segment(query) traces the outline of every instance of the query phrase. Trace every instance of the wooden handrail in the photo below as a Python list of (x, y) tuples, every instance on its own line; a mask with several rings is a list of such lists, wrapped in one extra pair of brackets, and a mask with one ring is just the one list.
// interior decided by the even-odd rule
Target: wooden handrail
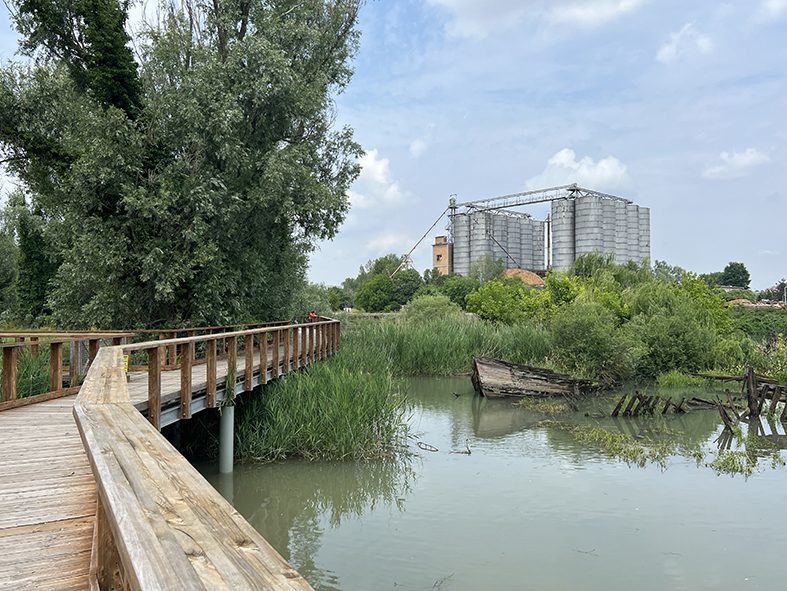
[[(215, 407), (220, 389), (217, 379), (217, 361), (221, 356), (220, 343), (226, 341), (227, 374), (235, 376), (235, 382), (229, 390), (224, 384), (224, 395), (233, 399), (239, 386), (244, 391), (251, 391), (254, 387), (254, 348), (255, 336), (259, 339), (259, 359), (257, 367), (257, 383), (261, 385), (268, 382), (268, 335), (271, 334), (271, 349), (270, 380), (339, 351), (340, 321), (329, 319), (321, 319), (312, 323), (272, 326), (225, 333), (198, 335), (180, 338), (148, 341), (123, 345), (122, 349), (126, 355), (136, 351), (148, 351), (148, 402), (147, 406), (148, 420), (157, 430), (161, 429), (162, 403), (161, 388), (164, 356), (175, 358), (180, 346), (180, 372), (179, 419), (190, 419), (192, 400), (192, 374), (194, 365), (198, 363), (207, 364), (207, 378), (205, 398), (205, 406), (209, 408)], [(194, 353), (199, 343), (204, 343), (204, 357), (196, 360)], [(243, 354), (243, 374), (237, 375), (237, 353)], [(238, 342), (243, 342), (243, 348), (238, 352)]]
[(310, 591), (311, 587), (177, 451), (130, 403), (124, 368), (123, 347), (106, 347), (98, 352), (75, 403), (74, 416), (90, 462), (98, 490), (98, 507), (93, 549), (94, 576), (97, 589), (128, 589), (132, 591), (237, 590)]

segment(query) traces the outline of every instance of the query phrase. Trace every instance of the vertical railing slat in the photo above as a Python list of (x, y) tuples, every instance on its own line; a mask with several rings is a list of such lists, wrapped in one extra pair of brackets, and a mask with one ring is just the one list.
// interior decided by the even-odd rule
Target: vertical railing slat
[(296, 327), (293, 327), (292, 332), (292, 369), (297, 370), (299, 366), (299, 335), (300, 329)]
[(244, 383), (244, 391), (251, 391), (253, 388), (252, 384), (253, 368), (253, 354), (254, 350), (253, 345), (253, 334), (244, 335), (245, 370)]
[(62, 342), (50, 343), (50, 391), (56, 391), (63, 388), (62, 379), (63, 370), (62, 347)]
[(283, 375), (289, 372), (290, 354), (290, 330), (291, 329), (287, 328), (282, 331), (283, 346), (282, 365), (282, 375)]
[(228, 376), (232, 376), (232, 382), (226, 384), (225, 396), (229, 396), (229, 399), (234, 399), (235, 395), (235, 389), (237, 366), (237, 336), (232, 336), (226, 338), (227, 353), (228, 351), (227, 366)]
[(267, 355), (268, 351), (267, 332), (262, 332), (264, 333), (260, 333), (260, 384), (267, 384)]
[(5, 347), (3, 351), (2, 391), (2, 402), (8, 402), (16, 399), (17, 381), (17, 367), (18, 347)]
[(191, 342), (181, 343), (180, 370), (181, 368), (180, 407), (180, 419), (190, 419), (192, 415), (191, 405), (192, 399), (192, 351), (193, 345)]
[(279, 375), (279, 351), (280, 331), (275, 329), (272, 333), (272, 357), (271, 378), (275, 380)]
[(148, 420), (159, 432), (161, 428), (161, 364), (164, 348), (162, 347), (153, 347), (148, 350)]
[(216, 360), (216, 353), (217, 343), (215, 339), (206, 340), (206, 356), (207, 374), (206, 397), (206, 405), (210, 408), (216, 407), (216, 392), (217, 388), (216, 377), (216, 371), (217, 367)]

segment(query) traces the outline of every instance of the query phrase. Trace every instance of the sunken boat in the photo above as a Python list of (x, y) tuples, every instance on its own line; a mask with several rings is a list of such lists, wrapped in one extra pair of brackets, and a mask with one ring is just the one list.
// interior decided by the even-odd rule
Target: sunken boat
[(548, 369), (518, 364), (486, 357), (473, 358), (473, 368), (471, 379), (476, 393), (489, 398), (520, 398), (528, 396), (537, 397), (559, 396), (572, 397), (583, 396), (602, 387), (597, 381), (575, 378), (567, 374), (558, 373)]

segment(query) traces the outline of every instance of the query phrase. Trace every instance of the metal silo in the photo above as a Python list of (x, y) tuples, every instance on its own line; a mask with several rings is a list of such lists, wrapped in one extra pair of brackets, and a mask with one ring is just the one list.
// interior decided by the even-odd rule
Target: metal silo
[(650, 215), (649, 208), (643, 207), (638, 207), (639, 217), (639, 252), (640, 262), (650, 258)]
[(466, 276), (469, 274), (470, 260), (470, 235), (469, 231), (470, 225), (470, 218), (466, 215), (455, 215), (451, 218), (452, 226), (453, 252), (453, 269), (456, 274)]
[(529, 270), (538, 271), (542, 271), (546, 269), (545, 254), (545, 222), (541, 221), (531, 220), (532, 236), (532, 265)]
[(612, 255), (614, 257), (616, 250), (616, 238), (615, 233), (616, 223), (615, 200), (607, 199), (602, 199), (603, 213), (603, 244), (602, 251), (604, 255)]
[(495, 260), (502, 259), (504, 268), (510, 268), (512, 264), (506, 251), (508, 250), (507, 245), (508, 239), (507, 235), (508, 225), (507, 221), (508, 217), (499, 213), (491, 213), (494, 240), (491, 240), (492, 255)]
[(575, 256), (575, 201), (567, 199), (552, 201), (551, 206), (551, 244), (552, 268), (558, 271), (564, 271), (573, 263)]
[(520, 236), (520, 265), (522, 269), (531, 270), (533, 262), (532, 237), (533, 230), (532, 225), (532, 220), (528, 218), (519, 218)]
[(470, 266), (479, 259), (492, 254), (492, 250), (490, 246), (492, 242), (488, 235), (492, 229), (492, 217), (489, 212), (475, 211), (470, 216)]
[(628, 245), (627, 238), (628, 230), (626, 214), (626, 203), (622, 201), (615, 201), (615, 262), (618, 264), (624, 264), (628, 262)]
[(601, 197), (594, 195), (580, 197), (576, 200), (575, 213), (575, 246), (576, 256), (586, 253), (603, 252), (603, 206)]
[(628, 259), (638, 263), (640, 259), (639, 252), (639, 209), (636, 204), (630, 203), (632, 204), (626, 204), (627, 220), (627, 233), (628, 255)]
[(520, 218), (515, 216), (507, 217), (507, 250), (516, 263), (515, 263), (509, 259), (506, 268), (514, 268), (518, 265), (521, 265), (521, 238), (520, 223), (519, 225)]

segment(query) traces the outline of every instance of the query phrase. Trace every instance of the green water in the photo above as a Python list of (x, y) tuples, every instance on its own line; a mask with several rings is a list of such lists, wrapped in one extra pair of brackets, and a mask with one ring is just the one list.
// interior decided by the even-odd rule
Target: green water
[[(412, 455), (395, 461), (360, 463), (310, 463), (298, 461), (258, 466), (240, 465), (232, 476), (219, 476), (214, 465), (199, 466), (208, 479), (317, 590), (370, 591), (390, 589), (495, 590), (628, 590), (781, 589), (787, 587), (784, 553), (787, 546), (787, 469), (771, 467), (771, 461), (786, 438), (782, 425), (764, 422), (757, 430), (767, 440), (757, 472), (752, 477), (717, 475), (711, 468), (681, 456), (670, 457), (667, 467), (631, 467), (595, 448), (578, 444), (569, 432), (535, 426), (545, 416), (473, 396), (468, 379), (411, 379), (412, 427), (416, 437), (407, 443)], [(615, 400), (594, 401), (568, 419), (646, 437), (667, 432), (688, 446), (700, 443), (712, 460), (721, 426), (716, 411), (698, 411), (659, 418), (614, 421), (600, 417), (597, 408), (610, 412)], [(438, 448), (437, 453), (420, 450), (417, 440)], [(449, 452), (465, 450), (469, 438), (471, 455)]]

